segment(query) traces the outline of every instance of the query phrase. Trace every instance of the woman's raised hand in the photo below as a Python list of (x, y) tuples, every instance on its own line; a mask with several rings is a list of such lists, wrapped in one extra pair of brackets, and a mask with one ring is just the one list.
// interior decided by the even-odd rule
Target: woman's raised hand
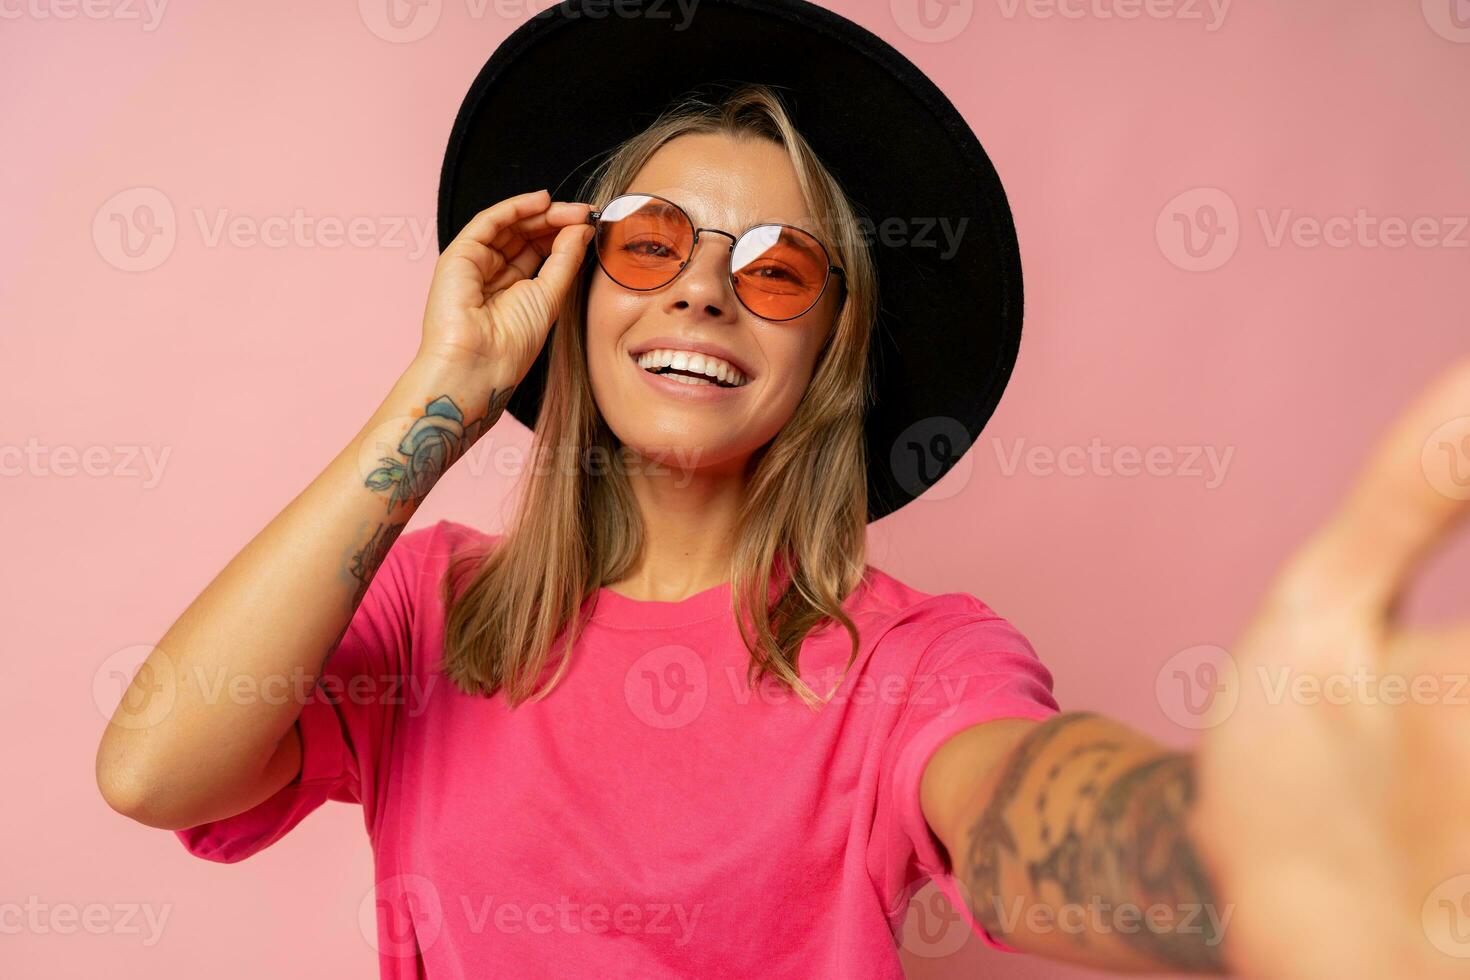
[(428, 297), (419, 354), (494, 377), (506, 386), (518, 383), (530, 369), (573, 286), (594, 229), (585, 222), (591, 205), (572, 202), (553, 202), (545, 189), (508, 198), (476, 214), (442, 253), (436, 265)]
[(1225, 932), (1235, 967), (1246, 976), (1293, 978), (1465, 977), (1470, 966), (1470, 756), (1470, 623), (1409, 627), (1397, 615), (1400, 601), (1420, 567), (1470, 512), (1470, 360), (1436, 378), (1390, 429), (1333, 515), (1281, 569), (1262, 606), (1233, 651), (1228, 679), (1216, 687), (1214, 717), (1200, 745), (1195, 835), (1233, 917)]

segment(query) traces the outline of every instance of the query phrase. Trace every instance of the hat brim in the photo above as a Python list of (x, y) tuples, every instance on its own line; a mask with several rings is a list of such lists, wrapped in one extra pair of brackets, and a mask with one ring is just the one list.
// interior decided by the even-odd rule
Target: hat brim
[[(702, 85), (756, 81), (778, 88), (803, 135), (859, 209), (878, 274), (879, 311), (869, 361), (876, 395), (867, 416), (869, 521), (888, 515), (922, 494), (967, 453), (998, 405), (1019, 351), (1023, 302), (1021, 264), (1014, 222), (1000, 178), (967, 121), (926, 75), (888, 43), (851, 21), (805, 0), (699, 0), (685, 9), (669, 0), (567, 0), (528, 19), (496, 49), (471, 85), (454, 123), (443, 164), (438, 205), (438, 234), (441, 251), (478, 210), (525, 191), (549, 186), (555, 199), (567, 200), (606, 153), (647, 126), (673, 100)], [(534, 426), (545, 385), (549, 344), (511, 398), (507, 410), (527, 426)]]

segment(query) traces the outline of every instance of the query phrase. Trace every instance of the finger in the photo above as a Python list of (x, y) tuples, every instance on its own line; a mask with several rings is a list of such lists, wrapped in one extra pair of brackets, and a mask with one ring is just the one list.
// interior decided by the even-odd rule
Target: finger
[(1414, 569), (1470, 507), (1470, 360), (1465, 360), (1437, 377), (1377, 441), (1355, 483), (1334, 514), (1290, 561), (1282, 581), (1294, 600), (1318, 607), (1386, 616), (1391, 612)]
[(495, 248), (499, 244), (496, 239), (510, 228), (521, 234), (537, 234), (554, 224), (564, 224), (584, 219), (591, 206), (575, 202), (553, 202), (545, 189), (508, 198), (477, 213), (464, 227), (456, 238), (473, 240)]
[[(580, 212), (570, 211), (565, 213), (565, 218), (555, 217), (543, 222), (539, 230), (532, 226), (533, 233), (521, 238), (513, 253), (506, 251), (509, 264), (514, 270), (514, 277), (510, 279), (529, 278), (535, 275), (542, 263), (551, 253), (557, 236), (563, 228), (569, 225), (585, 225), (585, 216), (588, 206), (578, 205)], [(584, 245), (591, 238), (584, 233)]]
[[(1459, 623), (1440, 627), (1421, 627), (1397, 630), (1391, 637), (1389, 643), (1389, 656), (1394, 662), (1409, 665), (1452, 662), (1459, 673), (1470, 672), (1470, 623)], [(1466, 687), (1466, 697), (1470, 700), (1470, 687)]]
[[(465, 258), (475, 265), (483, 282), (493, 291), (506, 288), (514, 282), (534, 274), (541, 261), (550, 251), (551, 242), (556, 232), (570, 224), (584, 224), (591, 205), (574, 202), (555, 202), (547, 209), (512, 221), (499, 230), (488, 244), (462, 233), (445, 248), (445, 255)], [(507, 268), (514, 263), (515, 269)]]
[[(1384, 798), (1393, 801), (1401, 840), (1414, 842), (1403, 874), (1419, 897), (1431, 894), (1444, 880), (1470, 868), (1470, 835), (1465, 832), (1462, 815), (1470, 810), (1470, 712), (1465, 711), (1470, 699), (1470, 623), (1446, 628), (1416, 631), (1394, 638), (1392, 674), (1386, 675), (1376, 691), (1395, 708), (1394, 744), (1398, 753), (1394, 782), (1384, 787)], [(1389, 689), (1389, 678), (1402, 677), (1402, 682)]]
[(547, 209), (516, 220), (507, 225), (490, 243), (491, 247), (497, 248), (509, 254), (525, 243), (545, 239), (545, 248), (541, 253), (543, 257), (549, 252), (551, 238), (563, 227), (572, 224), (585, 224), (591, 205), (573, 202), (555, 202)]
[[(549, 254), (557, 237), (565, 226), (577, 225), (587, 229), (588, 204), (567, 204), (565, 212), (556, 212), (556, 206), (547, 213), (548, 218), (531, 227), (541, 229), (538, 234), (523, 238), (508, 239), (504, 245), (509, 262), (504, 270), (487, 284), (491, 292), (508, 289), (522, 279), (532, 278)], [(591, 235), (583, 231), (584, 245), (591, 240)]]
[(585, 247), (592, 233), (591, 226), (564, 227), (555, 237), (551, 251), (542, 265), (536, 279), (544, 288), (559, 312), (560, 302), (570, 287), (583, 258)]
[(445, 248), (440, 260), (449, 276), (473, 285), (477, 288), (493, 281), (503, 273), (507, 264), (502, 253), (472, 239), (464, 238), (454, 240)]
[(480, 211), (471, 218), (455, 238), (466, 239), (489, 246), (500, 232), (515, 221), (545, 212), (551, 204), (549, 192), (543, 189), (510, 197)]

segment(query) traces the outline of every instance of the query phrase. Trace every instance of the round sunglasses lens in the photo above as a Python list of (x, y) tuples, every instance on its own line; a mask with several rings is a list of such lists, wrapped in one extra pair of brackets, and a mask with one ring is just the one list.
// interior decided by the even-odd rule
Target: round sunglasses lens
[(628, 288), (643, 290), (657, 288), (672, 280), (689, 256), (693, 241), (693, 228), (684, 213), (662, 199), (643, 195), (626, 195), (615, 199), (603, 210), (598, 226), (597, 241), (598, 257), (605, 271), (616, 282)]
[(762, 225), (750, 230), (737, 242), (732, 257), (732, 269), (738, 294), (750, 310), (760, 317), (775, 320), (791, 319), (808, 311), (821, 295), (827, 279), (829, 262), (824, 248), (816, 238), (799, 229), (781, 225)]

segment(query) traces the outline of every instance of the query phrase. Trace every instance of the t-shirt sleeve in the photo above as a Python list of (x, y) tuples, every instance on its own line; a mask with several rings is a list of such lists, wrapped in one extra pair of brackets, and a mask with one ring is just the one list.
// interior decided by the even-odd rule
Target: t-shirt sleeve
[(924, 649), (917, 666), (911, 695), (898, 720), (884, 765), (894, 823), (911, 851), (902, 879), (913, 884), (933, 879), (961, 917), (988, 946), (1013, 953), (1017, 950), (990, 935), (971, 913), (953, 877), (949, 856), (926, 822), (920, 803), (920, 784), (925, 767), (940, 745), (952, 736), (969, 727), (1001, 718), (1046, 719), (1060, 711), (1052, 692), (1052, 676), (1025, 637), (1013, 625), (973, 598), (973, 611), (960, 616)]
[[(412, 684), (411, 656), (415, 603), (419, 595), (419, 575), (439, 525), (401, 534), (390, 548), (337, 644), (333, 647), (296, 720), (303, 748), (298, 776), (273, 795), (241, 813), (175, 832), (189, 852), (209, 860), (230, 863), (242, 860), (279, 840), (307, 815), (329, 799), (363, 804), (369, 832), (374, 827), (380, 784), (387, 771), (394, 722)], [(286, 685), (296, 698), (300, 684)]]

